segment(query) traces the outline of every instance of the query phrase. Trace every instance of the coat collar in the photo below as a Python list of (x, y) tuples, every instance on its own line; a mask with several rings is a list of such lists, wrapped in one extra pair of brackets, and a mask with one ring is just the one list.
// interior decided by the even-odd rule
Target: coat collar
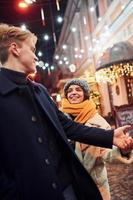
[(18, 87), (17, 84), (16, 84), (12, 82), (7, 78), (0, 72), (0, 93), (3, 95), (5, 95), (10, 92), (14, 90)]
[[(19, 84), (18, 86), (15, 82), (10, 81), (7, 77), (2, 74), (0, 70), (0, 94), (5, 95), (9, 93), (10, 92), (11, 92), (17, 88), (19, 88)], [(28, 80), (29, 82), (36, 91), (37, 92), (41, 91), (40, 90), (37, 86), (38, 85), (29, 79)]]
[[(59, 124), (56, 116), (53, 111), (50, 101), (47, 100), (46, 96), (47, 96), (45, 92), (44, 93), (44, 88), (42, 91), (41, 86), (39, 87), (38, 88), (39, 84), (32, 81), (28, 79), (29, 82), (35, 91), (35, 96), (38, 102), (42, 108), (43, 110), (49, 118), (50, 120), (53, 124), (56, 129), (60, 134), (62, 136), (63, 129), (61, 132), (62, 127), (60, 127), (60, 124)], [(0, 94), (5, 95), (9, 93), (10, 92), (11, 92), (16, 89), (20, 87), (19, 86), (13, 82), (12, 82), (7, 78), (0, 72)]]

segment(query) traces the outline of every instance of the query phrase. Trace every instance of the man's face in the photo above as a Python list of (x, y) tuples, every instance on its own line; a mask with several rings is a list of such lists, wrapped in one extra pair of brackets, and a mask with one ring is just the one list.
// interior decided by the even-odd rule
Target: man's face
[(36, 70), (36, 64), (37, 58), (35, 54), (35, 40), (34, 42), (33, 38), (29, 38), (27, 39), (23, 42), (20, 44), (22, 44), (21, 47), (18, 47), (18, 51), (19, 51), (18, 57), (20, 65), (19, 68), (20, 66), (19, 70), (20, 68), (21, 72), (23, 72), (27, 74), (34, 73)]
[(84, 92), (82, 88), (80, 86), (76, 85), (70, 85), (70, 87), (68, 89), (67, 93), (67, 97), (68, 101), (72, 104), (75, 104), (80, 103), (84, 101)]

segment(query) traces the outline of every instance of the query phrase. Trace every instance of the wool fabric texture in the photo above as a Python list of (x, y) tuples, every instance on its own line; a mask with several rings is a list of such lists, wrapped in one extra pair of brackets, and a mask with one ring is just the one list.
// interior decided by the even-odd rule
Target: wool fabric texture
[(61, 110), (63, 112), (71, 115), (75, 117), (74, 120), (76, 122), (84, 124), (88, 119), (93, 117), (97, 112), (95, 103), (90, 99), (91, 100), (86, 100), (80, 103), (76, 104), (70, 104), (68, 100), (65, 97), (62, 101), (62, 105)]

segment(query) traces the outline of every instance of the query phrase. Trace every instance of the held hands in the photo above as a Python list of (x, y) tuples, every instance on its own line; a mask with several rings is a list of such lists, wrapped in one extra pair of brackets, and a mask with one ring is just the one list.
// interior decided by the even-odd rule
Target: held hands
[(128, 133), (125, 134), (126, 131), (132, 128), (131, 127), (130, 125), (126, 125), (121, 127), (120, 127), (114, 130), (114, 133), (113, 144), (119, 148), (123, 151), (127, 152), (132, 150), (133, 148), (133, 139), (130, 137)]

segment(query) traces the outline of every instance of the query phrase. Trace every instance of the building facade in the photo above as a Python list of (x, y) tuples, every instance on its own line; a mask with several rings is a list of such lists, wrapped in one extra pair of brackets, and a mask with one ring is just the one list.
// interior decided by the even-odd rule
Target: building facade
[[(133, 98), (132, 86), (132, 82), (129, 78), (128, 82), (130, 81), (130, 86), (131, 87), (127, 88), (124, 77), (117, 77), (116, 82), (108, 83), (105, 78), (97, 79), (97, 70), (98, 62), (100, 58), (106, 50), (111, 47), (118, 42), (127, 41), (133, 44), (133, 25), (132, 21), (133, 17), (133, 1), (131, 0), (69, 0), (65, 15), (64, 22), (60, 38), (57, 46), (55, 52), (55, 58), (54, 62), (61, 68), (65, 78), (78, 77), (82, 77), (86, 79), (89, 83), (91, 87), (94, 92), (93, 94), (97, 96), (97, 103), (101, 102), (100, 103), (101, 112), (103, 116), (108, 116), (112, 111), (112, 107), (124, 105), (132, 102)], [(64, 83), (66, 79), (58, 81), (58, 85), (59, 89), (63, 86), (59, 83)]]

